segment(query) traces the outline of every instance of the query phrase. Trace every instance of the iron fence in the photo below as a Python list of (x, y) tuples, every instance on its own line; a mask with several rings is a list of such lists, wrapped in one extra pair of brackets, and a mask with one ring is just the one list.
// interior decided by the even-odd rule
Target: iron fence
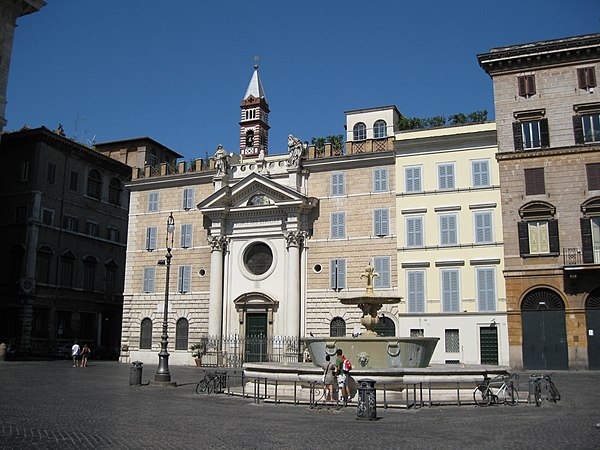
[(203, 336), (200, 341), (204, 347), (202, 359), (202, 366), (223, 367), (239, 367), (248, 362), (265, 362), (290, 363), (302, 361), (304, 352), (299, 339), (295, 337), (284, 336), (266, 337), (262, 336), (250, 337), (235, 336), (217, 337)]

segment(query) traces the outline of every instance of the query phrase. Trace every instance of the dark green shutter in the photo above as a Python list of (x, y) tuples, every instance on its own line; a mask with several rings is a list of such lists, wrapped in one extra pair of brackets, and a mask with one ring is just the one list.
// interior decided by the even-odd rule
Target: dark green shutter
[(573, 118), (573, 128), (574, 132), (575, 144), (583, 144), (584, 142), (584, 135), (583, 130), (582, 117), (578, 115), (574, 115)]
[(591, 227), (591, 222), (589, 218), (580, 218), (580, 223), (582, 244), (583, 262), (586, 263), (594, 263), (593, 245)]
[(523, 148), (523, 143), (522, 132), (521, 123), (519, 122), (513, 122), (512, 127), (513, 127), (514, 145), (515, 150), (519, 151), (524, 149)]
[(541, 119), (539, 122), (540, 128), (541, 142), (541, 146), (544, 147), (550, 147), (549, 134), (548, 119)]
[(524, 257), (525, 255), (529, 255), (530, 251), (529, 247), (528, 224), (525, 220), (518, 223), (519, 247), (521, 257)]
[(548, 221), (549, 245), (549, 249), (551, 254), (560, 254), (559, 232), (558, 225), (558, 220), (553, 219)]

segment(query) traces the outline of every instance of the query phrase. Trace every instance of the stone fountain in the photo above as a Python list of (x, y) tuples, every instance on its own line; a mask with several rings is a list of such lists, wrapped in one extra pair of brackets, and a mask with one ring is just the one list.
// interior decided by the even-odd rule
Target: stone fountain
[(369, 263), (361, 277), (367, 280), (366, 292), (363, 296), (346, 297), (339, 299), (343, 305), (356, 305), (362, 311), (361, 324), (366, 328), (366, 332), (356, 338), (340, 337), (306, 338), (305, 341), (314, 365), (321, 367), (325, 360), (326, 355), (334, 356), (338, 348), (342, 349), (346, 357), (350, 359), (356, 369), (415, 368), (422, 368), (428, 366), (439, 338), (435, 337), (381, 337), (377, 335), (375, 329), (379, 321), (377, 314), (384, 304), (398, 304), (402, 298), (380, 295), (376, 295), (373, 290), (373, 279), (380, 276)]

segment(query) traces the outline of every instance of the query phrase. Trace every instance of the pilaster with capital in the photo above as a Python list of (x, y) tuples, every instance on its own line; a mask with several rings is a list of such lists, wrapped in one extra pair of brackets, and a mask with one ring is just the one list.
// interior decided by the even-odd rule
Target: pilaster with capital
[(303, 231), (287, 231), (284, 235), (287, 251), (287, 265), (288, 269), (287, 278), (287, 312), (286, 316), (287, 334), (294, 337), (299, 337), (300, 333), (300, 280), (301, 276), (300, 269), (300, 250), (306, 237), (307, 233)]
[(208, 241), (211, 248), (211, 261), (210, 284), (209, 315), (209, 323), (208, 332), (210, 336), (220, 337), (222, 333), (223, 297), (223, 266), (224, 268), (223, 254), (227, 247), (228, 238), (221, 235), (208, 236)]
[(286, 242), (286, 248), (294, 247), (298, 247), (298, 248), (302, 247), (307, 236), (307, 231), (286, 231), (284, 234), (284, 238)]

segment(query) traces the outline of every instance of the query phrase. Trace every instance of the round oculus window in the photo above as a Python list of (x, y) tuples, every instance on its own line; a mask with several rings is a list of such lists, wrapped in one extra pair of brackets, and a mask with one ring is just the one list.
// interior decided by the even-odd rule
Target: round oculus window
[(271, 249), (267, 244), (258, 242), (252, 245), (247, 249), (244, 255), (244, 265), (249, 272), (254, 275), (261, 275), (267, 272), (270, 268), (273, 262), (273, 254)]

